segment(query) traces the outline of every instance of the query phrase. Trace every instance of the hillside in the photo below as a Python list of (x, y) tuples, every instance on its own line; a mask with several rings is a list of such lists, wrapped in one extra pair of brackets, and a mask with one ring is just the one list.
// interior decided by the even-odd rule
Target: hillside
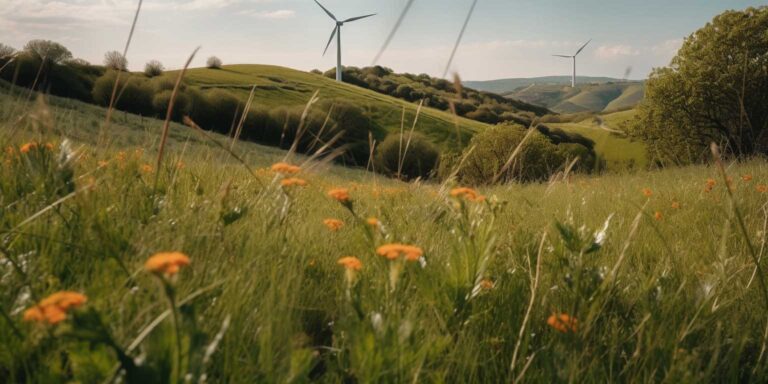
[(646, 149), (645, 145), (641, 142), (612, 131), (624, 131), (627, 123), (635, 117), (635, 110), (629, 110), (605, 114), (578, 121), (566, 123), (546, 123), (548, 127), (562, 130), (566, 132), (581, 135), (593, 141), (595, 151), (605, 162), (606, 168), (613, 171), (617, 171), (625, 169), (643, 169), (647, 166)]
[[(270, 109), (282, 107), (304, 106), (316, 90), (320, 99), (329, 101), (340, 100), (351, 103), (363, 109), (376, 126), (377, 139), (381, 140), (388, 133), (399, 131), (403, 122), (403, 111), (405, 111), (405, 127), (411, 127), (419, 105), (348, 84), (341, 84), (320, 75), (277, 66), (248, 64), (250, 65), (229, 65), (220, 70), (204, 68), (194, 68), (187, 72), (186, 81), (189, 85), (198, 86), (203, 89), (222, 89), (230, 91), (246, 101), (252, 88), (255, 84), (254, 109)], [(458, 148), (457, 127), (462, 137), (461, 141), (465, 144), (474, 133), (488, 126), (484, 123), (464, 118), (455, 118), (452, 114), (425, 106), (421, 111), (416, 127), (416, 131), (426, 134), (436, 143), (445, 148)], [(174, 71), (167, 74), (173, 75)]]
[[(533, 85), (571, 85), (571, 76), (544, 76), (546, 77), (516, 78), (500, 79), (484, 81), (465, 81), (464, 84), (468, 87), (498, 94), (503, 94), (511, 92), (523, 87), (527, 87)], [(600, 84), (612, 82), (620, 82), (623, 80), (607, 77), (599, 77), (577, 76), (577, 84)]]
[[(506, 98), (498, 94), (474, 89), (464, 84), (458, 87), (454, 82), (432, 77), (426, 74), (395, 73), (392, 69), (379, 66), (361, 68), (353, 67), (345, 67), (343, 71), (344, 82), (352, 84), (394, 97), (413, 102), (424, 100), (427, 105), (440, 110), (447, 111), (455, 110), (456, 114), (475, 120), (493, 124), (508, 121), (526, 124), (536, 116), (540, 116), (550, 113), (546, 108), (510, 98)], [(335, 79), (335, 68), (325, 72), (325, 76), (331, 79)], [(312, 71), (319, 74), (319, 71)]]

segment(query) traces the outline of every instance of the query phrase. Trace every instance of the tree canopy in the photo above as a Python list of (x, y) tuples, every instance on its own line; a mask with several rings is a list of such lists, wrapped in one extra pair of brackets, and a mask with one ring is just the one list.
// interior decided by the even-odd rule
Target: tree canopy
[(647, 83), (645, 101), (639, 106), (639, 117), (633, 129), (635, 134), (643, 138), (649, 145), (649, 156), (659, 164), (699, 162), (707, 158), (707, 145), (713, 141), (724, 147), (729, 154), (740, 156), (768, 152), (768, 7), (763, 6), (739, 11), (728, 11), (715, 17), (711, 22), (688, 37), (669, 67), (654, 70)]

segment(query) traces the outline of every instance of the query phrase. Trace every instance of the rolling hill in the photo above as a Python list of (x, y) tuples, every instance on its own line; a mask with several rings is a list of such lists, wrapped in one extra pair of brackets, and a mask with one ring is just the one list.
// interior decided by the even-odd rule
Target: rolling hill
[[(345, 100), (361, 107), (379, 129), (377, 139), (383, 139), (386, 133), (399, 132), (404, 117), (405, 126), (410, 128), (416, 115), (417, 104), (345, 83), (338, 83), (321, 75), (277, 66), (263, 65), (230, 65), (219, 69), (197, 68), (187, 71), (186, 82), (190, 85), (206, 89), (223, 89), (232, 92), (242, 100), (247, 100), (252, 87), (256, 86), (254, 93), (254, 109), (267, 109), (305, 105), (317, 90), (320, 100)], [(457, 149), (459, 142), (457, 134), (461, 135), (461, 142), (465, 144), (474, 133), (487, 127), (487, 124), (461, 117), (456, 118), (451, 113), (427, 107), (422, 107), (415, 130), (428, 136), (441, 147)]]
[(511, 79), (482, 82), (467, 82), (468, 86), (472, 86), (480, 89), (493, 90), (509, 98), (545, 107), (557, 113), (604, 112), (612, 112), (632, 108), (640, 102), (644, 95), (644, 89), (643, 82), (635, 81), (624, 81), (616, 79), (579, 77), (576, 89), (570, 87), (570, 77), (543, 77), (528, 79)]

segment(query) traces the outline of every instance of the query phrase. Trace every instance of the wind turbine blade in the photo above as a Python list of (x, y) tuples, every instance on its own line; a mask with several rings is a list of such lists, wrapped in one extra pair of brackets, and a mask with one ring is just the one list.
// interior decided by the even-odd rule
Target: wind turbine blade
[(553, 55), (551, 56), (566, 58), (571, 58), (574, 56), (562, 55)]
[(326, 47), (323, 53), (323, 57), (325, 55), (335, 36), (337, 32), (338, 28), (338, 26), (335, 26), (333, 30)]
[(320, 5), (319, 1), (315, 0), (316, 3), (331, 17), (334, 21), (338, 21), (334, 15), (327, 9), (321, 4)]
[(369, 15), (360, 16), (347, 19), (342, 22), (345, 23), (354, 21), (366, 18), (377, 15), (375, 14), (367, 14)]
[(581, 53), (584, 48), (590, 43), (592, 39), (591, 39), (586, 43), (576, 52), (574, 56), (576, 56), (580, 53)]
[(408, 0), (408, 2), (405, 6), (394, 26), (378, 53), (374, 59), (371, 65), (375, 65), (379, 60), (385, 51), (397, 32), (405, 17), (408, 13), (410, 8), (415, 0)]

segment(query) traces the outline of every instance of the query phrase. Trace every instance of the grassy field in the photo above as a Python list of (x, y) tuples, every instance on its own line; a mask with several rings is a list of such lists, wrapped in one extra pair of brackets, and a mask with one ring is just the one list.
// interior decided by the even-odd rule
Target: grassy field
[[(326, 100), (341, 99), (352, 102), (367, 111), (371, 119), (388, 132), (399, 132), (403, 121), (403, 112), (405, 108), (405, 124), (409, 129), (413, 121), (418, 105), (356, 86), (340, 83), (320, 75), (277, 66), (261, 65), (229, 65), (220, 70), (197, 68), (189, 70), (186, 79), (188, 83), (206, 88), (223, 88), (235, 93), (245, 101), (248, 97), (252, 87), (256, 85), (254, 96), (254, 108), (272, 108), (281, 106), (304, 105), (308, 102), (315, 91), (319, 91), (319, 97)], [(417, 130), (433, 139), (435, 143), (444, 148), (458, 149), (457, 124), (462, 143), (466, 144), (473, 134), (488, 127), (487, 124), (459, 117), (454, 119), (453, 114), (426, 107), (420, 112)]]
[(577, 84), (576, 89), (564, 84), (535, 84), (510, 92), (502, 93), (508, 97), (537, 105), (544, 106), (555, 112), (563, 114), (585, 112), (606, 113), (634, 107), (644, 98), (644, 85), (640, 82), (628, 82), (617, 80), (616, 82), (596, 84)]
[[(0, 91), (0, 142), (3, 148), (0, 180), (0, 382), (232, 382), (679, 382), (763, 382), (767, 381), (765, 264), (757, 270), (766, 240), (768, 164), (761, 159), (727, 166), (734, 192), (732, 198), (716, 168), (703, 166), (593, 178), (576, 176), (547, 184), (508, 185), (479, 190), (485, 199), (459, 194), (452, 184), (406, 184), (247, 143), (237, 143), (231, 152), (221, 148), (222, 136), (207, 137), (189, 128), (173, 125), (162, 165), (155, 166), (162, 122), (119, 113), (105, 135), (100, 135), (105, 110), (56, 98), (46, 104)], [(296, 176), (273, 172), (270, 165), (281, 160), (302, 166)], [(146, 263), (157, 252), (182, 252), (163, 256), (169, 264)], [(289, 176), (307, 181), (307, 187), (282, 185)], [(57, 291), (76, 291), (53, 298), (43, 299)], [(408, 244), (399, 255), (391, 244)]]
[[(595, 150), (605, 162), (608, 170), (619, 172), (626, 169), (643, 169), (647, 166), (646, 149), (643, 143), (609, 131), (596, 124), (593, 117), (579, 122), (569, 123), (547, 123), (548, 126), (561, 129), (568, 132), (576, 133), (595, 141)], [(621, 127), (634, 117), (635, 110), (628, 110), (599, 116), (603, 119), (603, 126), (608, 129), (621, 130)]]

